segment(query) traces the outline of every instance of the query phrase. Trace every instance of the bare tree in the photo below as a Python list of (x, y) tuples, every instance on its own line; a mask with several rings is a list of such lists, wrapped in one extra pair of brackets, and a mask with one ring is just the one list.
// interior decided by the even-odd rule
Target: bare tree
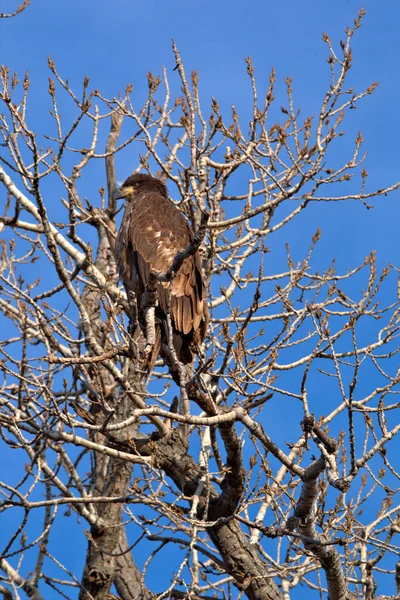
[[(287, 244), (286, 268), (274, 271), (275, 234), (315, 203), (353, 201), (369, 206), (372, 199), (397, 189), (400, 183), (369, 192), (359, 133), (351, 156), (331, 165), (329, 151), (343, 134), (342, 123), (377, 84), (357, 92), (346, 83), (352, 64), (351, 40), (365, 13), (361, 11), (337, 51), (325, 33), (331, 81), (316, 115), (300, 118), (289, 79), (280, 123), (271, 123), (275, 78), (273, 70), (267, 91), (259, 90), (250, 57), (246, 60), (253, 106), (249, 130), (234, 109), (226, 120), (214, 98), (210, 109), (201, 108), (197, 73), (188, 77), (177, 47), (173, 46), (182, 94), (172, 99), (166, 70), (160, 78), (148, 74), (148, 98), (141, 109), (134, 106), (129, 85), (124, 95), (106, 98), (85, 79), (82, 90), (74, 91), (50, 59), (49, 93), (53, 123), (51, 132), (32, 132), (27, 112), (30, 82), (1, 67), (0, 163), (2, 252), (0, 265), (1, 355), (0, 421), (3, 459), (21, 467), (3, 470), (1, 513), (12, 533), (1, 540), (1, 593), (5, 599), (21, 598), (21, 590), (30, 598), (132, 599), (169, 598), (237, 598), (286, 600), (290, 598), (371, 599), (389, 589), (391, 599), (400, 595), (400, 562), (396, 535), (400, 530), (398, 458), (392, 439), (400, 432), (398, 349), (399, 324), (398, 271), (392, 264), (378, 273), (374, 253), (345, 273), (337, 273), (333, 263), (318, 272), (312, 267), (321, 232), (316, 230), (305, 256), (295, 260)], [(114, 159), (126, 151), (140, 159), (131, 168), (161, 177), (201, 240), (206, 228), (202, 214), (209, 214), (202, 254), (209, 295), (210, 322), (203, 355), (179, 390), (160, 358), (148, 382), (143, 375), (143, 340), (133, 334), (137, 320), (135, 298), (127, 298), (116, 276), (114, 245), (120, 210), (112, 196), (116, 186)], [(69, 537), (64, 517), (78, 522), (88, 547), (83, 572), (73, 572), (61, 557), (62, 537)], [(92, 179), (90, 165), (105, 164), (105, 188)], [(72, 123), (61, 117), (64, 102), (74, 104), (76, 116)], [(290, 440), (279, 431), (278, 419), (298, 433)], [(92, 131), (84, 147), (76, 141), (79, 130)], [(89, 199), (81, 193), (81, 180), (92, 190)], [(175, 409), (178, 396), (183, 396), (187, 410)], [(168, 575), (155, 576), (161, 563)], [(361, 187), (356, 186), (354, 174), (361, 174)]]

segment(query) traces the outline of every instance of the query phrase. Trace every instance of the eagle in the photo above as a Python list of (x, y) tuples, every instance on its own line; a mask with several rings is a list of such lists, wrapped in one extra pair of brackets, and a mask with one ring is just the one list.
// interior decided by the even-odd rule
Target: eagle
[[(124, 198), (126, 202), (125, 210), (116, 240), (115, 252), (117, 269), (130, 299), (132, 291), (137, 303), (139, 324), (146, 337), (145, 309), (143, 305), (143, 297), (150, 272), (166, 273), (171, 266), (176, 255), (187, 248), (194, 238), (193, 230), (184, 215), (169, 198), (165, 184), (158, 179), (146, 174), (132, 174), (114, 194), (114, 198)], [(174, 347), (177, 358), (182, 365), (191, 365), (205, 337), (208, 320), (208, 315), (205, 290), (200, 254), (198, 250), (194, 255), (187, 257), (171, 282), (156, 282), (157, 305), (155, 311), (156, 341), (149, 360), (148, 371), (152, 368), (157, 357), (161, 355), (168, 364), (168, 336), (167, 317), (168, 305), (170, 312)]]

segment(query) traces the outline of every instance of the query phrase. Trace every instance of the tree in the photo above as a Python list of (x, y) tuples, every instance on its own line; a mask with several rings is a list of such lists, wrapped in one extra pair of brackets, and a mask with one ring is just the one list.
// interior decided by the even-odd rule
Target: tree
[[(400, 564), (395, 537), (400, 528), (395, 444), (388, 444), (398, 433), (398, 362), (399, 300), (392, 292), (398, 271), (392, 264), (378, 273), (374, 253), (345, 273), (336, 273), (334, 263), (313, 271), (321, 231), (317, 229), (302, 260), (294, 259), (288, 243), (285, 269), (274, 269), (275, 238), (314, 203), (354, 200), (368, 207), (372, 199), (398, 189), (400, 183), (370, 192), (361, 152), (363, 137), (359, 133), (351, 156), (336, 164), (329, 153), (343, 134), (342, 122), (377, 85), (358, 92), (346, 86), (352, 63), (351, 41), (365, 14), (362, 9), (337, 51), (326, 33), (331, 81), (317, 115), (303, 118), (296, 108), (290, 79), (280, 122), (273, 124), (275, 71), (265, 92), (259, 91), (250, 57), (246, 61), (254, 101), (249, 131), (233, 107), (231, 120), (224, 117), (215, 98), (208, 114), (201, 108), (197, 73), (187, 76), (178, 48), (172, 45), (183, 94), (171, 100), (167, 71), (160, 77), (148, 74), (148, 98), (140, 110), (134, 106), (129, 85), (123, 95), (108, 100), (85, 79), (82, 91), (74, 91), (49, 58), (52, 132), (32, 132), (27, 111), (30, 82), (1, 67), (1, 136), (2, 242), (0, 302), (2, 317), (1, 363), (2, 379), (0, 419), (3, 457), (18, 467), (6, 470), (1, 484), (3, 520), (7, 516), (7, 539), (1, 542), (2, 597), (17, 598), (21, 588), (30, 598), (194, 598), (286, 599), (293, 597), (376, 598), (382, 587), (400, 595)], [(210, 324), (204, 351), (188, 380), (182, 371), (179, 388), (160, 359), (148, 382), (143, 376), (144, 338), (138, 334), (135, 298), (127, 298), (117, 279), (113, 247), (121, 211), (113, 198), (116, 182), (114, 159), (127, 149), (140, 158), (132, 167), (162, 177), (203, 243), (203, 265), (209, 291)], [(83, 573), (68, 569), (58, 537), (68, 535), (64, 515), (88, 542)], [(96, 161), (105, 162), (107, 190), (90, 179), (90, 166)], [(68, 127), (62, 120), (63, 93), (75, 107), (77, 117)], [(92, 192), (89, 200), (80, 193), (79, 183), (86, 178)], [(278, 431), (280, 422), (296, 432), (290, 440)], [(154, 575), (163, 563), (168, 574)], [(168, 276), (179, 270), (179, 256)], [(355, 174), (361, 175), (361, 187), (356, 187)]]

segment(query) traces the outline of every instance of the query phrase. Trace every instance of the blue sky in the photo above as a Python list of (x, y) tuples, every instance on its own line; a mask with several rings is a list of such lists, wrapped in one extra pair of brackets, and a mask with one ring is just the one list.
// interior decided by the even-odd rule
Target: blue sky
[[(170, 39), (175, 38), (188, 72), (197, 68), (200, 79), (200, 95), (206, 107), (214, 95), (228, 115), (232, 102), (246, 116), (251, 98), (244, 58), (251, 55), (261, 90), (266, 89), (272, 65), (277, 69), (277, 105), (284, 104), (284, 80), (287, 75), (292, 77), (296, 105), (301, 107), (303, 116), (318, 112), (329, 79), (326, 46), (322, 43), (321, 32), (327, 32), (337, 47), (347, 25), (351, 24), (361, 5), (349, 0), (290, 0), (286, 2), (256, 1), (176, 1), (169, 3), (153, 0), (138, 2), (131, 0), (32, 0), (32, 6), (13, 20), (0, 20), (0, 62), (22, 75), (28, 69), (32, 84), (29, 113), (29, 125), (38, 132), (46, 122), (50, 103), (46, 90), (48, 74), (47, 55), (54, 59), (61, 76), (68, 78), (73, 87), (79, 87), (84, 75), (90, 76), (92, 85), (109, 97), (114, 96), (130, 82), (134, 83), (134, 98), (139, 106), (147, 91), (146, 74), (149, 70), (158, 75), (166, 65), (172, 86), (179, 86)], [(349, 146), (343, 145), (343, 152), (351, 147), (358, 130), (362, 130), (368, 155), (365, 165), (370, 174), (368, 188), (375, 189), (391, 185), (400, 179), (399, 156), (400, 113), (398, 109), (400, 38), (398, 34), (400, 7), (398, 0), (368, 0), (363, 4), (368, 13), (353, 43), (353, 69), (349, 79), (359, 92), (374, 81), (380, 82), (378, 89), (351, 112), (344, 128), (349, 134)], [(323, 230), (318, 259), (323, 264), (337, 256), (339, 268), (354, 267), (372, 249), (377, 250), (378, 266), (392, 262), (399, 265), (400, 245), (399, 227), (400, 195), (397, 191), (389, 197), (376, 200), (374, 210), (368, 211), (359, 204), (323, 205), (314, 208), (286, 228), (282, 239), (290, 241), (296, 259), (301, 260), (311, 235), (319, 224)], [(123, 179), (137, 160), (127, 151), (118, 158), (118, 177)], [(16, 3), (3, 1), (1, 10), (10, 11)], [(84, 184), (97, 190), (105, 181), (97, 181)]]

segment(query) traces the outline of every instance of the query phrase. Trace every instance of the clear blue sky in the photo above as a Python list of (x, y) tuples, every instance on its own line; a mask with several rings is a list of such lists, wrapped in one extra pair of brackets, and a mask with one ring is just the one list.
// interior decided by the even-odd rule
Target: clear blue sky
[[(0, 20), (0, 61), (22, 75), (28, 69), (32, 84), (29, 120), (32, 129), (40, 131), (51, 104), (46, 91), (48, 78), (47, 55), (53, 58), (61, 75), (78, 88), (84, 75), (90, 76), (92, 84), (109, 98), (124, 90), (128, 82), (134, 82), (139, 105), (147, 91), (146, 72), (160, 73), (163, 64), (167, 67), (172, 85), (177, 75), (172, 70), (175, 65), (170, 39), (175, 38), (188, 72), (197, 68), (200, 78), (200, 94), (206, 106), (214, 95), (227, 112), (233, 102), (240, 112), (248, 110), (250, 96), (244, 58), (251, 54), (261, 90), (266, 89), (272, 65), (277, 69), (279, 104), (284, 104), (284, 80), (287, 75), (292, 76), (296, 106), (302, 107), (303, 115), (317, 113), (330, 78), (326, 61), (327, 51), (320, 34), (327, 31), (336, 45), (343, 36), (345, 27), (350, 24), (361, 6), (353, 0), (289, 0), (282, 2), (263, 0), (199, 1), (181, 0), (136, 2), (132, 0), (32, 0), (32, 6), (13, 20)], [(388, 186), (400, 179), (400, 162), (398, 138), (400, 134), (400, 113), (398, 109), (400, 37), (398, 33), (400, 18), (400, 0), (365, 0), (364, 6), (368, 13), (354, 41), (353, 69), (349, 79), (359, 92), (375, 80), (380, 82), (378, 89), (350, 114), (351, 119), (345, 127), (351, 134), (349, 141), (351, 148), (357, 130), (363, 130), (368, 157), (365, 165), (370, 174), (369, 183), (370, 189)], [(399, 265), (400, 245), (399, 227), (400, 209), (400, 193), (376, 201), (372, 212), (358, 205), (324, 205), (303, 216), (284, 231), (294, 250), (303, 248), (299, 225), (310, 219), (310, 231), (321, 225), (324, 235), (321, 245), (322, 260), (337, 256), (340, 268), (354, 267), (372, 249), (377, 249), (379, 266), (392, 262)], [(127, 151), (119, 161), (119, 178), (125, 178), (135, 160)], [(1, 11), (13, 10), (15, 2), (2, 1)], [(87, 182), (96, 190), (105, 182)]]

